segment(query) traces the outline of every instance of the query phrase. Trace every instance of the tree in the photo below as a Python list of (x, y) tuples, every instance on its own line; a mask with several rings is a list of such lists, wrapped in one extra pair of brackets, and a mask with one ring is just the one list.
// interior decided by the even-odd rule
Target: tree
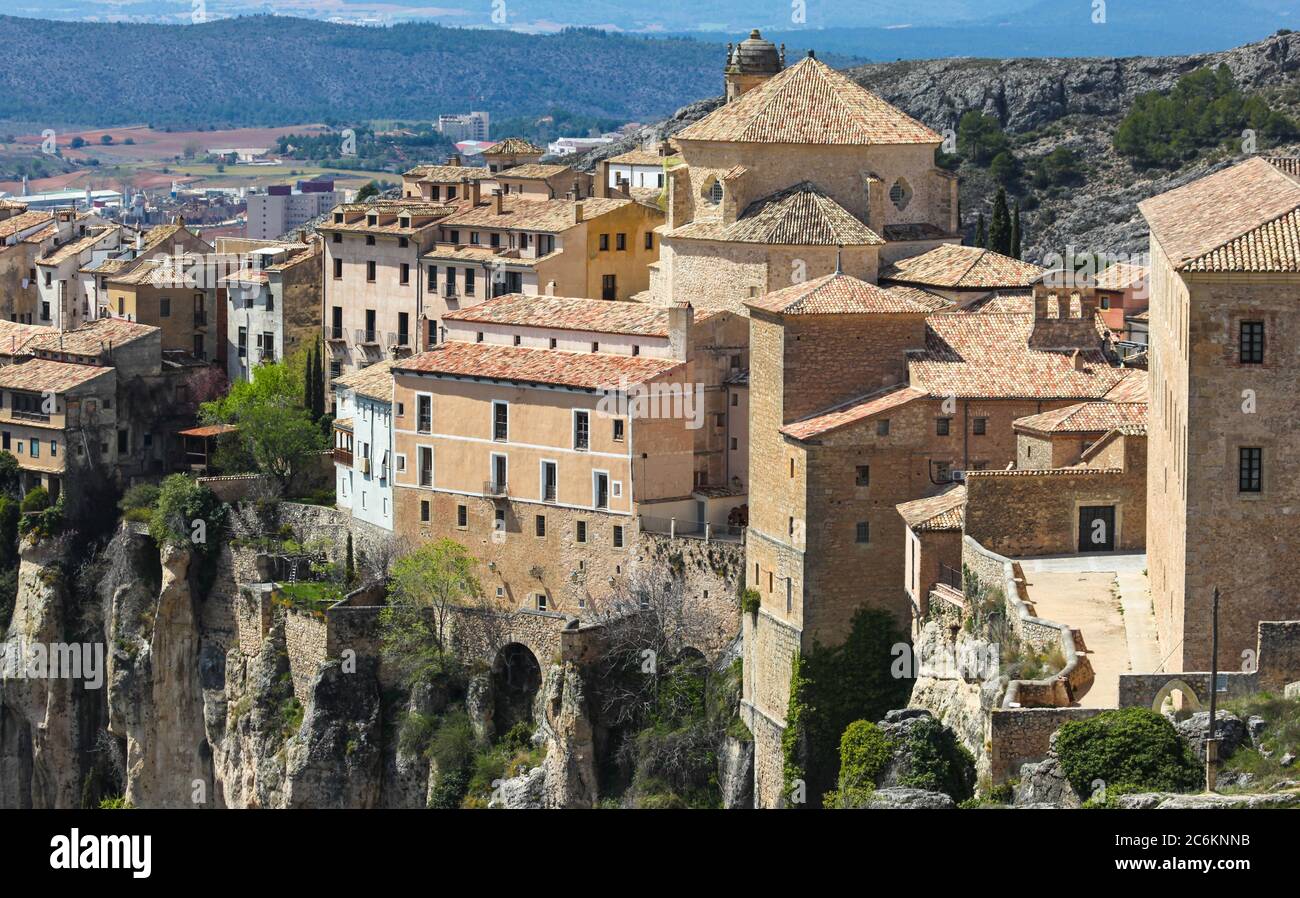
[(384, 659), (394, 666), (408, 686), (428, 683), (456, 667), (450, 643), (449, 622), (457, 607), (482, 607), (484, 594), (476, 573), (477, 562), (464, 546), (450, 539), (444, 538), (420, 547), (399, 559), (391, 566), (388, 590), (389, 604), (380, 615), (381, 645)]
[(379, 195), (379, 188), (376, 182), (372, 180), (368, 183), (358, 190), (355, 201), (359, 203)]
[(70, 142), (70, 147), (74, 149), (79, 149), (85, 146), (86, 142), (82, 136), (74, 136)]
[(992, 218), (988, 232), (987, 248), (1004, 255), (1011, 255), (1011, 221), (1005, 189), (1000, 187), (995, 198)]
[(1009, 255), (1017, 259), (1022, 258), (1022, 240), (1021, 209), (1019, 199), (1015, 203), (1013, 212), (1011, 234), (1011, 249)]
[(984, 216), (982, 212), (978, 214), (975, 236), (975, 246), (982, 248), (987, 248), (988, 241), (987, 236)]
[(1020, 167), (1018, 160), (1010, 151), (1003, 151), (996, 155), (989, 164), (989, 173), (995, 182), (1005, 187), (1014, 187), (1019, 177)]
[(222, 502), (206, 487), (184, 474), (174, 474), (166, 478), (157, 492), (149, 523), (150, 534), (157, 543), (192, 547), (203, 556), (214, 556), (219, 534), (226, 521), (226, 509)]
[(310, 453), (326, 448), (328, 440), (315, 425), (302, 403), (305, 366), (299, 359), (260, 365), (254, 368), (252, 380), (237, 383), (225, 398), (203, 403), (200, 407), (200, 417), (206, 424), (236, 424), (238, 431), (223, 438), (218, 447), (217, 462), (225, 470), (246, 470), (249, 465), (276, 478), (282, 488), (287, 488), (293, 476)]
[(1008, 150), (1009, 142), (998, 120), (994, 117), (975, 110), (969, 110), (962, 115), (959, 121), (957, 132), (957, 142), (959, 154), (981, 165), (986, 164), (1000, 153)]
[(10, 452), (0, 450), (0, 493), (19, 499), (21, 494), (20, 483), (21, 472), (17, 460)]
[(115, 139), (109, 134), (102, 135), (100, 140), (101, 144), (106, 145), (112, 145)]
[(183, 150), (184, 158), (189, 159), (195, 158), (202, 149), (201, 145), (195, 140), (189, 140), (184, 146)]

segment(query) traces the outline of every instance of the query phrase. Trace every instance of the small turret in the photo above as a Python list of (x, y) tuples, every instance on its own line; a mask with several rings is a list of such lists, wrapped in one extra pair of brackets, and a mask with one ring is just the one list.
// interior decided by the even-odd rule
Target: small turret
[(779, 49), (769, 40), (763, 39), (758, 29), (753, 29), (747, 39), (736, 45), (728, 44), (727, 64), (724, 73), (726, 102), (731, 102), (782, 70), (785, 65), (785, 50), (784, 45)]

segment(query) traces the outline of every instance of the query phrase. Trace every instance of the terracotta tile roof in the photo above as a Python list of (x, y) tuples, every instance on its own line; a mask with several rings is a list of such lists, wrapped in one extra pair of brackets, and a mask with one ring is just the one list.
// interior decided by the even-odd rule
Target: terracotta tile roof
[(526, 140), (516, 137), (510, 137), (494, 144), (490, 147), (483, 151), (482, 155), (486, 156), (509, 155), (535, 155), (544, 153), (544, 149), (534, 145)]
[(447, 244), (435, 244), (421, 259), (465, 261), (488, 263), (500, 258), (507, 262), (529, 262), (535, 260), (527, 260), (511, 256), (508, 250), (499, 247), (495, 248), (484, 245), (475, 245)]
[(224, 276), (220, 280), (224, 283), (247, 284), (262, 284), (269, 283), (269, 275), (265, 270), (255, 269), (244, 269)]
[(494, 202), (483, 203), (471, 209), (461, 209), (441, 222), (442, 226), (459, 228), (472, 227), (499, 229), (517, 229), (553, 233), (563, 232), (574, 226), (575, 207), (581, 204), (584, 221), (599, 217), (633, 202), (629, 199), (603, 198), (592, 197), (576, 202), (562, 199), (542, 200), (527, 200), (512, 196), (502, 198), (502, 213), (496, 214)]
[(1084, 466), (1071, 466), (1059, 468), (991, 470), (968, 470), (965, 475), (968, 479), (972, 477), (1041, 477), (1106, 475), (1124, 474), (1124, 469), (1115, 467), (1099, 468), (1092, 468)]
[(25, 210), (28, 208), (28, 204), (12, 198), (4, 198), (0, 200), (0, 209), (16, 209)]
[(649, 166), (660, 166), (673, 157), (659, 155), (657, 152), (643, 149), (635, 149), (607, 159), (612, 164), (634, 165)]
[(572, 387), (593, 390), (614, 389), (646, 382), (684, 365), (681, 361), (597, 353), (580, 353), (481, 343), (447, 342), (433, 349), (398, 362), (394, 367), (394, 374), (423, 373)]
[(1126, 319), (1135, 321), (1148, 322), (1149, 320), (1150, 310), (1148, 309), (1133, 315), (1126, 316)]
[(966, 501), (966, 488), (962, 485), (954, 485), (939, 493), (931, 496), (898, 504), (896, 508), (909, 528), (917, 532), (950, 531), (963, 529), (964, 508)]
[(668, 337), (669, 309), (640, 303), (515, 293), (500, 296), (468, 308), (443, 314), (444, 321), (526, 326), (567, 330), (660, 337)]
[(350, 389), (357, 395), (386, 402), (391, 402), (393, 387), (393, 378), (392, 369), (397, 362), (387, 359), (334, 379), (334, 385)]
[(104, 241), (111, 240), (114, 235), (121, 230), (120, 226), (112, 226), (100, 229), (80, 239), (67, 243), (36, 261), (37, 266), (56, 266), (69, 259), (78, 256), (83, 252), (92, 249)]
[(745, 302), (752, 308), (789, 315), (813, 314), (925, 314), (930, 308), (910, 298), (846, 274), (837, 272), (779, 290)]
[(238, 425), (232, 424), (214, 424), (210, 425), (205, 425), (178, 431), (178, 435), (183, 436), (201, 438), (208, 438), (238, 431)]
[(557, 164), (530, 163), (519, 165), (496, 173), (496, 178), (535, 180), (546, 180), (569, 172), (577, 175), (578, 173), (568, 166)]
[(959, 398), (1100, 399), (1126, 375), (1125, 370), (1111, 366), (1100, 348), (1079, 352), (1083, 370), (1075, 370), (1073, 352), (1030, 349), (1028, 342), (1035, 321), (1031, 314), (988, 313), (975, 315), (939, 314), (927, 318), (926, 350), (908, 352), (910, 383), (934, 396), (955, 396)]
[(1147, 277), (1150, 271), (1147, 266), (1126, 262), (1116, 262), (1097, 275), (1094, 281), (1095, 288), (1102, 290), (1125, 290), (1140, 285)]
[(456, 183), (469, 179), (474, 180), (491, 178), (492, 174), (486, 166), (463, 166), (424, 164), (418, 165), (404, 173), (404, 177), (428, 182), (443, 183)]
[(48, 239), (59, 237), (59, 230), (56, 222), (52, 221), (42, 228), (21, 238), (24, 243), (35, 244), (41, 243)]
[(805, 246), (812, 245), (878, 245), (885, 242), (868, 227), (810, 182), (801, 182), (750, 204), (733, 224), (727, 225), (717, 222), (691, 222), (671, 232), (673, 238), (702, 239), (735, 242)]
[(1143, 369), (1129, 367), (1124, 369), (1124, 375), (1111, 390), (1106, 393), (1104, 398), (1110, 402), (1121, 403), (1147, 403), (1149, 399), (1149, 372)]
[(1280, 171), (1295, 179), (1300, 180), (1300, 157), (1294, 156), (1271, 156), (1266, 157), (1267, 161)]
[(26, 346), (27, 351), (35, 353), (60, 354), (94, 357), (111, 348), (116, 348), (160, 332), (159, 328), (117, 317), (107, 317), (90, 320), (74, 330), (61, 332), (43, 327), (40, 333), (32, 335)]
[(28, 211), (0, 220), (0, 241), (12, 237), (23, 231), (54, 221), (49, 212), (35, 211)]
[(1046, 434), (1057, 433), (1066, 434), (1104, 432), (1125, 425), (1145, 425), (1147, 418), (1147, 403), (1118, 403), (1106, 401), (1093, 401), (1073, 405), (1017, 419), (1012, 423), (1016, 430), (1029, 430)]
[(1032, 291), (995, 291), (959, 305), (955, 310), (965, 313), (995, 313), (1034, 314), (1035, 307)]
[[(317, 228), (325, 233), (334, 231), (403, 236), (414, 236), (429, 228), (436, 227), (449, 215), (459, 210), (457, 206), (420, 203), (403, 205), (390, 204), (368, 206), (363, 209), (347, 207), (335, 208), (334, 212), (354, 213), (364, 211), (366, 215), (355, 220), (339, 222), (334, 221), (332, 215)], [(391, 220), (370, 225), (368, 216), (372, 213)], [(400, 224), (404, 213), (408, 217), (409, 225), (404, 227)]]
[(69, 363), (43, 359), (32, 360), (0, 367), (0, 388), (45, 392), (64, 393), (99, 377), (114, 373), (114, 368)]
[(1300, 230), (1295, 212), (1300, 208), (1300, 184), (1263, 158), (1256, 157), (1139, 203), (1139, 208), (1147, 220), (1152, 233), (1176, 269), (1207, 271), (1300, 271)]
[(891, 144), (939, 144), (940, 135), (818, 60), (808, 57), (779, 73), (748, 92), (677, 133), (677, 140), (862, 145)]
[(918, 287), (907, 285), (893, 285), (884, 288), (891, 294), (906, 299), (923, 306), (933, 312), (944, 311), (955, 308), (955, 303), (947, 298)]
[(832, 407), (785, 426), (780, 431), (787, 436), (802, 441), (812, 439), (834, 430), (891, 410), (927, 395), (925, 391), (909, 386), (895, 386), (860, 397)]
[(14, 355), (22, 351), (30, 340), (36, 336), (50, 332), (50, 328), (43, 326), (21, 323), (0, 319), (0, 356)]
[(899, 260), (881, 272), (880, 279), (894, 282), (948, 289), (991, 289), (1029, 286), (1045, 271), (1039, 266), (981, 248), (952, 244), (944, 244), (917, 256)]

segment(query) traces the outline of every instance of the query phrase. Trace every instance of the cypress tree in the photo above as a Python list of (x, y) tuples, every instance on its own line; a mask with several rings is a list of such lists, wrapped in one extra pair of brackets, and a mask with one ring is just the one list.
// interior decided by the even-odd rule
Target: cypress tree
[(1022, 257), (1022, 239), (1021, 210), (1019, 201), (1017, 200), (1014, 206), (1011, 231), (1011, 250), (1010, 255), (1018, 260)]
[(314, 383), (314, 346), (309, 346), (306, 361), (304, 372), (304, 383), (303, 408), (311, 412), (314, 407), (313, 395)]
[(1011, 221), (1005, 189), (1000, 187), (995, 198), (992, 219), (989, 227), (987, 249), (1006, 255), (1011, 255)]
[(975, 246), (982, 248), (987, 248), (987, 237), (983, 212), (978, 214), (975, 236)]
[(325, 412), (324, 402), (326, 385), (325, 375), (324, 348), (318, 336), (316, 351), (315, 379), (316, 383), (313, 398), (313, 416), (318, 420), (324, 416)]

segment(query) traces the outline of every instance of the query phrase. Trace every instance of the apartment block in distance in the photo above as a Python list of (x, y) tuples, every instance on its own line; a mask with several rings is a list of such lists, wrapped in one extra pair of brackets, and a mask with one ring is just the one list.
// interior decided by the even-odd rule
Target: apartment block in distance
[(288, 185), (273, 185), (268, 187), (265, 193), (250, 193), (247, 197), (247, 218), (245, 234), (250, 239), (275, 240), (328, 212), (337, 205), (351, 200), (352, 191), (336, 190), (332, 180), (302, 181), (295, 187)]

